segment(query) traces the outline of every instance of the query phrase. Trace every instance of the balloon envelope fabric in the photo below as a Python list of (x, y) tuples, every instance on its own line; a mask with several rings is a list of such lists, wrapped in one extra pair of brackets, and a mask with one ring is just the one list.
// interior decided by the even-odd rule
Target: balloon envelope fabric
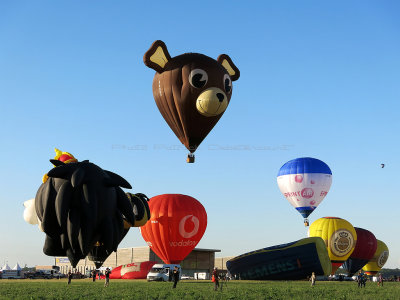
[(383, 241), (377, 240), (377, 248), (375, 252), (373, 257), (371, 259), (363, 268), (363, 269), (367, 275), (376, 275), (386, 263), (389, 256), (389, 250), (387, 246)]
[(285, 197), (294, 208), (305, 218), (309, 216), (323, 200), (329, 191), (332, 181), (332, 173), (328, 165), (322, 161), (314, 158), (307, 157), (303, 158), (298, 158), (285, 163), (280, 169), (277, 176), (277, 182), (280, 190)]
[(349, 258), (353, 251), (357, 241), (357, 235), (353, 226), (347, 221), (343, 219), (335, 217), (323, 217), (313, 222), (309, 229), (309, 237), (321, 237), (324, 241), (330, 258), (332, 263), (332, 274), (334, 274), (339, 267)]
[(154, 264), (158, 263), (154, 261), (146, 261), (144, 262), (134, 262), (129, 264), (123, 265), (117, 267), (112, 269), (112, 273), (110, 275), (110, 279), (146, 279), (148, 273)]
[(174, 133), (190, 152), (193, 153), (219, 120), (229, 104), (232, 94), (232, 81), (237, 80), (241, 74), (228, 55), (222, 53), (216, 60), (205, 55), (197, 53), (187, 53), (171, 57), (164, 42), (157, 39), (143, 57), (145, 65), (156, 71), (153, 82), (153, 95), (160, 113)]
[(35, 198), (35, 208), (40, 228), (46, 233), (46, 237), (43, 252), (49, 256), (68, 256), (73, 268), (82, 259), (88, 255), (95, 262), (96, 267), (100, 267), (105, 259), (115, 250), (129, 229), (124, 229), (124, 220), (132, 226), (136, 223), (133, 205), (120, 187), (131, 188), (130, 184), (120, 176), (112, 172), (104, 170), (98, 166), (88, 161), (66, 163), (56, 160), (50, 160), (57, 166), (48, 172), (48, 179), (40, 186)]
[(352, 276), (364, 266), (374, 255), (376, 251), (377, 247), (377, 241), (373, 233), (365, 229), (355, 227), (356, 232), (357, 236), (357, 240), (356, 245), (353, 252), (350, 256), (341, 267), (348, 272), (348, 276)]
[(207, 214), (202, 204), (194, 198), (186, 195), (176, 194), (166, 194), (157, 196), (151, 198), (148, 203), (150, 208), (151, 218), (144, 226), (140, 227), (142, 236), (151, 249), (167, 264), (179, 264), (194, 248), (198, 244), (206, 229), (207, 225)]
[(245, 280), (294, 280), (303, 279), (315, 272), (316, 275), (328, 275), (331, 271), (331, 265), (327, 250), (323, 240), (317, 236), (312, 238), (307, 238), (286, 244), (279, 245), (266, 248), (243, 254), (239, 256), (227, 261), (226, 265), (231, 274)]

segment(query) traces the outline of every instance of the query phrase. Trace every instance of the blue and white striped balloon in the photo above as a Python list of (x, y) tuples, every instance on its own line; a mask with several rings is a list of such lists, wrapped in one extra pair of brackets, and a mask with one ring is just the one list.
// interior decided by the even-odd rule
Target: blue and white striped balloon
[(307, 158), (298, 158), (285, 163), (280, 169), (278, 173), (277, 182), (281, 192), (293, 207), (306, 219), (322, 201), (329, 191), (332, 181), (332, 173), (328, 165), (322, 161), (314, 158), (305, 157)]

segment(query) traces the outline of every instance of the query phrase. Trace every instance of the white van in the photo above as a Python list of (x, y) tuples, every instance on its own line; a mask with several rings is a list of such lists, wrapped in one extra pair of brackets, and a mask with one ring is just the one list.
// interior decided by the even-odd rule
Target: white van
[(151, 269), (148, 274), (147, 277), (147, 281), (172, 281), (172, 273), (175, 266), (177, 266), (179, 271), (180, 277), (179, 279), (181, 279), (181, 266), (176, 264), (155, 264)]

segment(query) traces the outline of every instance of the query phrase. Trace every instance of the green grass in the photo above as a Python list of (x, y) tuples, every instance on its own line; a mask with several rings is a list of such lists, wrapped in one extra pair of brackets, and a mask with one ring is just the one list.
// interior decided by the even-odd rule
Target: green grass
[(154, 282), (149, 283), (143, 280), (111, 280), (109, 287), (105, 288), (103, 280), (93, 283), (91, 279), (73, 280), (69, 286), (66, 280), (30, 280), (0, 280), (0, 299), (138, 299), (142, 300), (149, 299), (205, 299), (209, 300), (216, 299), (303, 299), (346, 299), (350, 300), (357, 299), (400, 299), (400, 283), (396, 282), (385, 283), (384, 287), (377, 287), (376, 283), (368, 282), (366, 288), (358, 289), (356, 282), (317, 282), (315, 287), (310, 287), (310, 283), (306, 281), (233, 281), (223, 285), (223, 290), (213, 291), (213, 283), (209, 281), (183, 281), (179, 282), (176, 289), (172, 289), (172, 283)]

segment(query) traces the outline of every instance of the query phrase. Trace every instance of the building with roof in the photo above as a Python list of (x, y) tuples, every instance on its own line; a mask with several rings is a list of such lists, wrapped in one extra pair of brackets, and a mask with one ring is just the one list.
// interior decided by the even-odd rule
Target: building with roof
[(230, 256), (228, 257), (221, 257), (215, 258), (215, 267), (216, 267), (220, 270), (225, 270), (225, 271), (227, 270), (226, 263), (229, 260), (235, 257), (236, 256)]
[[(147, 245), (143, 247), (139, 247), (121, 248), (111, 254), (102, 265), (106, 267), (114, 268), (121, 265), (126, 265), (135, 262), (154, 261), (158, 263), (164, 263)], [(189, 276), (194, 277), (194, 273), (205, 273), (210, 274), (214, 267), (215, 257), (215, 253), (222, 251), (215, 249), (208, 249), (196, 248), (181, 262), (182, 274)], [(88, 271), (95, 269), (94, 263), (87, 258), (86, 258), (79, 261), (78, 265), (76, 266), (75, 271), (84, 274)], [(60, 267), (60, 273), (66, 273), (73, 269), (67, 257), (55, 257), (55, 265)]]

